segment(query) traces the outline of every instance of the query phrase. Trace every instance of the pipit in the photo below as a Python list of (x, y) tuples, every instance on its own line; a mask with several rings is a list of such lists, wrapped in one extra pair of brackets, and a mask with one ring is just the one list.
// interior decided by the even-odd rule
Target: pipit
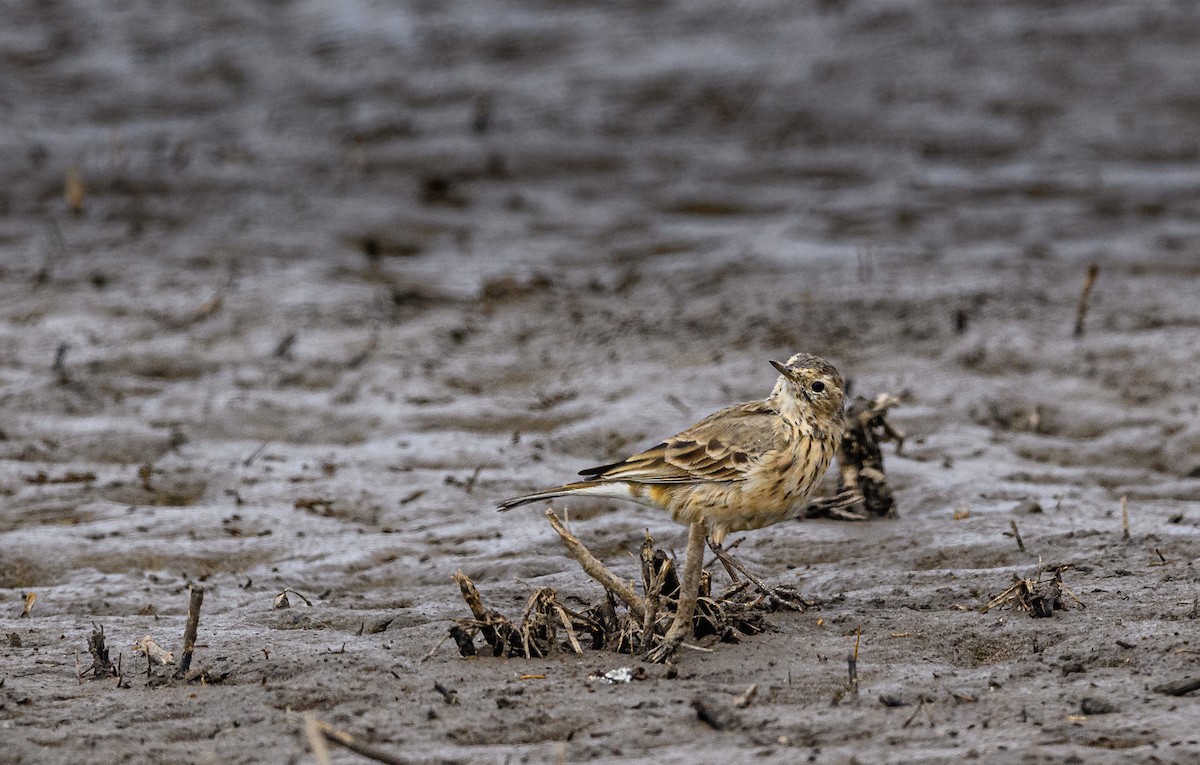
[(710, 545), (736, 582), (735, 567), (761, 589), (776, 595), (729, 557), (721, 546), (728, 533), (764, 527), (796, 516), (830, 464), (843, 436), (845, 395), (842, 378), (833, 366), (817, 356), (799, 353), (785, 362), (769, 361), (781, 374), (768, 398), (724, 408), (656, 446), (621, 461), (579, 471), (586, 479), (500, 502), (500, 510), (554, 497), (595, 496), (628, 500), (669, 511), (676, 522), (708, 528)]

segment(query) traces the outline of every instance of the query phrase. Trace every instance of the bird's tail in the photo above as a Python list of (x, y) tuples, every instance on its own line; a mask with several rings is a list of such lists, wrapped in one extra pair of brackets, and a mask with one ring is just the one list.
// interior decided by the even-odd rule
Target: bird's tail
[(583, 481), (552, 488), (521, 496), (503, 500), (498, 503), (499, 511), (505, 511), (518, 506), (539, 501), (584, 492), (602, 485), (600, 481)]

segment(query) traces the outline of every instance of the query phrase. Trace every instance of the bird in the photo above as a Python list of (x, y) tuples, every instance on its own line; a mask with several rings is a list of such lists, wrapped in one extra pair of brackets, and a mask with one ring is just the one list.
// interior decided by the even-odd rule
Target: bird
[(823, 476), (839, 446), (845, 429), (845, 385), (835, 366), (817, 355), (797, 353), (784, 362), (769, 360), (780, 375), (767, 398), (724, 408), (651, 448), (616, 462), (579, 471), (582, 480), (504, 500), (498, 503), (501, 511), (525, 504), (560, 497), (592, 496), (627, 500), (668, 511), (674, 520), (684, 524), (705, 523), (709, 530), (709, 543), (716, 553), (729, 533), (760, 528), (796, 517)]
[(797, 516), (828, 467), (840, 445), (845, 429), (845, 385), (835, 366), (817, 356), (799, 352), (784, 362), (769, 360), (780, 376), (767, 398), (724, 408), (651, 448), (620, 461), (579, 471), (582, 480), (504, 500), (498, 504), (501, 511), (529, 503), (560, 497), (593, 496), (621, 499), (669, 511), (675, 521), (689, 525), (688, 546), (679, 598), (672, 624), (658, 645), (647, 652), (646, 657), (655, 662), (668, 660), (692, 631), (703, 564), (703, 550), (705, 539), (734, 582), (738, 570), (756, 587), (781, 606), (802, 609), (807, 605), (801, 598), (780, 593), (751, 574), (724, 550), (723, 543), (728, 533), (764, 527)]

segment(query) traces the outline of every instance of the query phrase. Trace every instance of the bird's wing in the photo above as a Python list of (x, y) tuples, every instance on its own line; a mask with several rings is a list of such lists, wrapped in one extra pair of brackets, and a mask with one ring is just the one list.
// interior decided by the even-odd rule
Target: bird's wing
[(752, 402), (718, 411), (686, 430), (656, 446), (619, 462), (580, 471), (587, 479), (602, 481), (629, 481), (654, 484), (688, 483), (698, 481), (714, 481), (723, 482), (744, 480), (749, 469), (761, 460), (763, 455), (776, 447), (774, 420), (778, 415), (763, 402)]

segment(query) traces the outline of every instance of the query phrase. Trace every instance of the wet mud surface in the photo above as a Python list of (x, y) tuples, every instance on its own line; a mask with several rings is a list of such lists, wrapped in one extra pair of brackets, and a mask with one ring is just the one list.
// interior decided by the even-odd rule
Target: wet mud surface
[[(139, 3), (7, 3), (0, 48), (0, 588), (0, 762), (308, 762), (304, 711), (416, 762), (1190, 762), (1200, 755), (1196, 694), (1176, 697), (1154, 689), (1200, 675), (1200, 344), (1200, 78), (1195, 77), (1200, 14), (1191, 4), (849, 2), (800, 5), (465, 3), (210, 3), (192, 12)], [(493, 606), (515, 617), (536, 586), (590, 603), (600, 592), (570, 561), (537, 507), (497, 514), (493, 503), (647, 446), (721, 406), (766, 395), (775, 375), (765, 360), (802, 350), (831, 358), (860, 394), (900, 396), (892, 421), (909, 435), (902, 455), (886, 452), (900, 517), (871, 523), (796, 521), (745, 534), (736, 554), (771, 583), (793, 585), (821, 604), (809, 613), (771, 615), (772, 632), (680, 657), (677, 676), (648, 664), (644, 680), (612, 685), (588, 677), (638, 662), (599, 651), (534, 660), (460, 659), (449, 641), (425, 658), (465, 609), (450, 575), (462, 568)], [(580, 500), (569, 505), (574, 532), (630, 579), (644, 530), (681, 554), (687, 531), (646, 508)], [(144, 635), (179, 653), (191, 583), (207, 588), (194, 664), (206, 683), (149, 682), (132, 644)], [(980, 606), (1041, 565), (1084, 602), (1045, 619)], [(124, 678), (78, 679), (94, 624), (102, 625)], [(1100, 264), (1083, 338), (1071, 334), (1088, 264)], [(848, 693), (846, 658), (860, 633), (858, 694)], [(284, 611), (271, 606), (285, 587), (306, 595)], [(1129, 539), (1123, 538), (1120, 497), (1128, 497)], [(748, 707), (733, 702), (753, 683), (759, 691)]]

